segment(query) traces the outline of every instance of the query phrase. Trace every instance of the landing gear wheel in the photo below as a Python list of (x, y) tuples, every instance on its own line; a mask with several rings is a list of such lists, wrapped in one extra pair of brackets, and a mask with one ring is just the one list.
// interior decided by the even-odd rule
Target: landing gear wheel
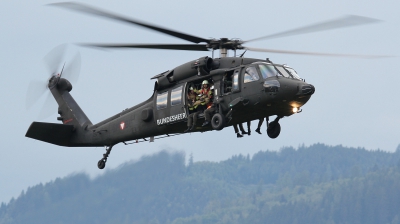
[(214, 130), (221, 130), (225, 127), (226, 123), (226, 121), (225, 116), (221, 115), (220, 113), (216, 113), (216, 115), (215, 113), (211, 120), (211, 125)]
[(279, 136), (281, 129), (281, 127), (279, 123), (274, 121), (270, 123), (269, 124), (267, 129), (267, 133), (269, 137), (273, 139)]
[(99, 169), (104, 169), (105, 168), (106, 162), (104, 159), (100, 159), (102, 160), (99, 160), (97, 165)]
[(104, 169), (107, 161), (107, 159), (112, 149), (113, 145), (109, 146), (106, 146), (106, 152), (107, 153), (103, 154), (103, 158), (99, 160), (97, 165), (99, 169)]

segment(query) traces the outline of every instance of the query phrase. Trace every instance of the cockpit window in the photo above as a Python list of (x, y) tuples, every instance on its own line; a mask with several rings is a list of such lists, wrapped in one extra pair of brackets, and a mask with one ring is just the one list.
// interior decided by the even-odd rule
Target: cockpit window
[(274, 67), (275, 66), (264, 64), (259, 64), (259, 67), (262, 75), (264, 79), (275, 76), (278, 76), (279, 74)]
[(284, 77), (288, 78), (292, 78), (292, 77), (283, 67), (279, 66), (275, 66)]
[(239, 89), (239, 70), (238, 70), (236, 71), (235, 72), (233, 76), (232, 83), (232, 91), (238, 91)]
[(300, 78), (295, 70), (289, 67), (285, 67), (286, 71), (287, 69), (291, 75), (295, 78), (301, 80), (301, 78)]
[(252, 82), (254, 81), (259, 80), (259, 75), (258, 77), (257, 71), (255, 67), (249, 67), (247, 68), (246, 68), (244, 76), (244, 83)]

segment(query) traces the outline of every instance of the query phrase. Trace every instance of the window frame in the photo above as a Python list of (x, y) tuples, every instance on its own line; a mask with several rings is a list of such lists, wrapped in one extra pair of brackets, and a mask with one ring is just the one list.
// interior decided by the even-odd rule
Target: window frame
[(303, 79), (298, 75), (297, 71), (296, 71), (292, 68), (287, 66), (283, 66), (288, 73), (291, 74), (291, 75), (294, 79), (301, 80)]
[[(291, 73), (287, 71), (284, 67), (285, 66), (279, 66), (278, 65), (274, 66), (276, 69), (283, 77), (288, 78), (292, 78), (293, 80), (293, 76), (290, 74)], [(284, 72), (289, 76), (287, 76), (284, 74), (282, 73)], [(280, 67), (282, 70), (282, 71), (279, 69)]]
[[(259, 72), (256, 67), (257, 66), (250, 65), (252, 66), (249, 66), (244, 69), (243, 76), (243, 82), (244, 84), (254, 82), (260, 80)], [(257, 79), (254, 79), (254, 75), (253, 77), (250, 73), (247, 72), (248, 69), (253, 70), (257, 73), (256, 74)], [(250, 77), (250, 79), (246, 79), (246, 77)]]
[[(231, 93), (238, 92), (240, 91), (240, 73), (241, 69), (236, 69), (238, 70), (235, 70), (232, 76), (232, 88)], [(236, 84), (235, 82), (236, 79)]]

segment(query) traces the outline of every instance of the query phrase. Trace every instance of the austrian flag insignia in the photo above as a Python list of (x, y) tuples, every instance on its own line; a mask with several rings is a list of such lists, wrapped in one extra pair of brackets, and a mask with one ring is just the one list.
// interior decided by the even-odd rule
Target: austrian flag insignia
[(122, 122), (120, 124), (120, 129), (123, 130), (125, 126), (125, 124), (126, 123)]

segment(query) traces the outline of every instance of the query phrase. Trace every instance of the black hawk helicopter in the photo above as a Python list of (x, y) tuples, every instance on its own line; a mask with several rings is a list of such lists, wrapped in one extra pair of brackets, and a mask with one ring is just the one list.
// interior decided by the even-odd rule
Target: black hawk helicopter
[[(267, 135), (273, 139), (279, 136), (281, 128), (278, 120), (301, 112), (301, 107), (306, 104), (315, 91), (315, 87), (299, 77), (294, 69), (286, 65), (273, 63), (268, 59), (262, 59), (244, 58), (244, 53), (236, 57), (236, 50), (246, 50), (275, 53), (302, 54), (326, 56), (338, 56), (372, 58), (382, 56), (317, 53), (277, 50), (246, 47), (242, 44), (257, 40), (274, 38), (339, 28), (376, 22), (379, 20), (357, 16), (349, 16), (339, 19), (303, 27), (246, 41), (226, 38), (214, 39), (207, 39), (160, 27), (78, 3), (68, 2), (51, 4), (51, 5), (111, 19), (146, 28), (192, 42), (194, 44), (84, 44), (88, 46), (106, 48), (136, 48), (205, 51), (212, 50), (212, 57), (205, 56), (188, 62), (151, 78), (156, 80), (152, 96), (143, 102), (96, 124), (92, 123), (69, 93), (73, 88), (69, 80), (63, 77), (63, 70), (60, 74), (54, 73), (46, 84), (58, 105), (59, 120), (62, 124), (38, 122), (33, 122), (26, 133), (27, 137), (61, 146), (72, 147), (91, 147), (106, 146), (106, 152), (98, 163), (98, 168), (103, 169), (113, 146), (121, 142), (127, 144), (143, 141), (152, 141), (156, 138), (160, 138), (182, 134), (187, 127), (187, 117), (191, 114), (188, 101), (188, 93), (190, 88), (201, 89), (205, 79), (210, 84), (212, 93), (211, 102), (215, 111), (211, 119), (211, 126), (202, 126), (200, 121), (190, 132), (202, 132), (214, 130), (221, 130), (225, 127), (245, 122), (267, 118)], [(228, 50), (234, 50), (234, 57), (227, 57)], [(219, 50), (220, 58), (214, 58), (214, 50)], [(268, 123), (268, 117), (276, 115), (276, 119)], [(205, 117), (201, 112), (197, 117), (201, 120)]]

